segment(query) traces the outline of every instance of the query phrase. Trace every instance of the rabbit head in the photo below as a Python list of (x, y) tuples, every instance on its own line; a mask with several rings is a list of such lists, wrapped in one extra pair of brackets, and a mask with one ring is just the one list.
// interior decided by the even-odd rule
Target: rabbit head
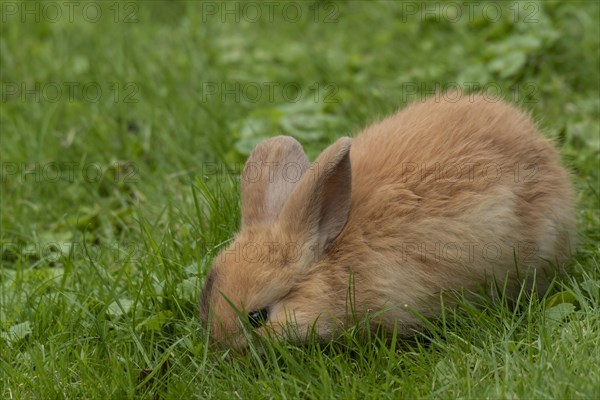
[(350, 138), (340, 138), (320, 155), (314, 163), (310, 164), (300, 144), (291, 137), (278, 136), (260, 143), (254, 150), (247, 161), (241, 177), (242, 215), (241, 229), (230, 246), (217, 256), (203, 289), (200, 304), (201, 319), (214, 337), (234, 347), (243, 348), (246, 344), (245, 327), (258, 333), (302, 340), (316, 326), (322, 326), (317, 332), (325, 337), (330, 330), (334, 313), (327, 313), (330, 292), (324, 287), (327, 271), (318, 265), (343, 229), (349, 214), (351, 193)]

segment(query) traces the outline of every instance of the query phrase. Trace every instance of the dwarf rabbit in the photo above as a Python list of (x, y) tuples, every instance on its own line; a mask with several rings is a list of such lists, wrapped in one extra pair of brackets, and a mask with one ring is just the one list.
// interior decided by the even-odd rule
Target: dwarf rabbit
[(549, 279), (568, 261), (575, 239), (574, 194), (567, 171), (560, 166), (558, 154), (549, 140), (541, 136), (529, 116), (499, 99), (473, 94), (453, 98), (448, 94), (416, 102), (351, 138), (341, 137), (310, 164), (300, 144), (291, 137), (279, 136), (260, 143), (251, 154), (241, 175), (241, 229), (230, 246), (217, 256), (200, 295), (200, 318), (216, 339), (238, 349), (248, 346), (242, 326), (251, 326), (259, 335), (271, 334), (292, 340), (304, 340), (311, 331), (328, 341), (352, 322), (350, 314), (376, 313), (372, 324), (395, 330), (401, 335), (409, 335), (422, 325), (420, 317), (431, 318), (440, 312), (440, 293), (450, 291), (472, 291), (499, 283), (513, 297), (527, 278), (540, 290), (546, 289)]

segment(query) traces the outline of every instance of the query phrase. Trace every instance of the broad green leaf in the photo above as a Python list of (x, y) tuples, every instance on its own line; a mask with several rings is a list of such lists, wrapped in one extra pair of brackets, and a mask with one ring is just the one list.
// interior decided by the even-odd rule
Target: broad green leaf
[(125, 314), (129, 313), (130, 310), (133, 304), (133, 301), (129, 299), (125, 298), (113, 301), (107, 308), (107, 313), (112, 317), (119, 317)]
[(178, 297), (187, 300), (192, 301), (198, 297), (199, 291), (199, 278), (194, 276), (190, 278), (185, 279), (177, 285), (176, 289)]
[(551, 308), (546, 310), (545, 315), (548, 320), (557, 323), (561, 322), (566, 317), (575, 311), (575, 306), (570, 303), (561, 303)]
[(514, 51), (507, 54), (498, 57), (493, 60), (488, 64), (488, 68), (492, 71), (498, 73), (501, 78), (506, 78), (510, 77), (514, 75), (525, 65), (527, 58), (526, 54), (521, 51)]
[(26, 321), (12, 326), (5, 332), (0, 332), (0, 337), (8, 342), (8, 344), (13, 344), (23, 339), (32, 333), (32, 325), (30, 321)]
[(147, 330), (152, 330), (156, 331), (161, 330), (164, 325), (170, 321), (173, 315), (172, 311), (165, 310), (167, 311), (161, 311), (157, 313), (152, 315), (137, 325), (136, 329), (138, 330), (142, 329)]
[(568, 291), (562, 291), (551, 296), (545, 300), (545, 304), (547, 309), (563, 303), (575, 304), (577, 300), (576, 300), (575, 296), (572, 292)]

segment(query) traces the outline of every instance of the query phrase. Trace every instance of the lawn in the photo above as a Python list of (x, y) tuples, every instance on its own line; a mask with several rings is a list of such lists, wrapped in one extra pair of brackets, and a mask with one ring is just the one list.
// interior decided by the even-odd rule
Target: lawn
[[(0, 48), (1, 87), (0, 316), (0, 399), (187, 398), (448, 398), (596, 398), (600, 390), (600, 8), (597, 2), (326, 2), (277, 1), (261, 3), (194, 1), (54, 2), (1, 1)], [(276, 134), (292, 135), (302, 143), (311, 159), (336, 138), (353, 133), (414, 100), (454, 87), (497, 94), (530, 111), (546, 136), (554, 138), (578, 192), (579, 247), (566, 276), (556, 279), (548, 294), (521, 298), (513, 308), (501, 300), (483, 299), (484, 306), (474, 307), (466, 301), (412, 339), (387, 342), (350, 332), (333, 344), (294, 345), (269, 342), (262, 357), (253, 352), (242, 355), (211, 347), (198, 319), (197, 305), (201, 287), (213, 258), (239, 226), (238, 172), (255, 143)]]

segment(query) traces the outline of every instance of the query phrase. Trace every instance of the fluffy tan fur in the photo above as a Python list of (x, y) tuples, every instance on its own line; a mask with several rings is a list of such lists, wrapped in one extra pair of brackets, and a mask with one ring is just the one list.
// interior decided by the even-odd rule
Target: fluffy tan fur
[[(394, 115), (365, 129), (353, 139), (343, 138), (329, 147), (310, 167), (297, 141), (279, 136), (259, 145), (249, 160), (267, 170), (262, 161), (269, 160), (269, 176), (251, 182), (243, 175), (242, 227), (231, 246), (217, 257), (201, 298), (201, 318), (217, 338), (242, 349), (246, 345), (236, 309), (242, 313), (268, 308), (268, 322), (257, 331), (288, 335), (286, 327), (292, 326), (301, 339), (314, 325), (318, 334), (326, 340), (351, 322), (348, 313), (380, 312), (375, 321), (406, 336), (421, 325), (413, 311), (430, 318), (439, 312), (441, 291), (474, 290), (497, 281), (506, 285), (508, 296), (517, 292), (522, 281), (534, 275), (538, 290), (544, 290), (549, 279), (569, 258), (575, 235), (574, 195), (567, 171), (559, 165), (559, 156), (549, 140), (540, 135), (528, 115), (502, 101), (478, 95), (463, 96), (454, 102), (449, 95), (414, 103)], [(288, 179), (286, 168), (289, 163), (297, 163), (302, 179)], [(352, 305), (348, 304), (349, 284), (352, 280)]]

